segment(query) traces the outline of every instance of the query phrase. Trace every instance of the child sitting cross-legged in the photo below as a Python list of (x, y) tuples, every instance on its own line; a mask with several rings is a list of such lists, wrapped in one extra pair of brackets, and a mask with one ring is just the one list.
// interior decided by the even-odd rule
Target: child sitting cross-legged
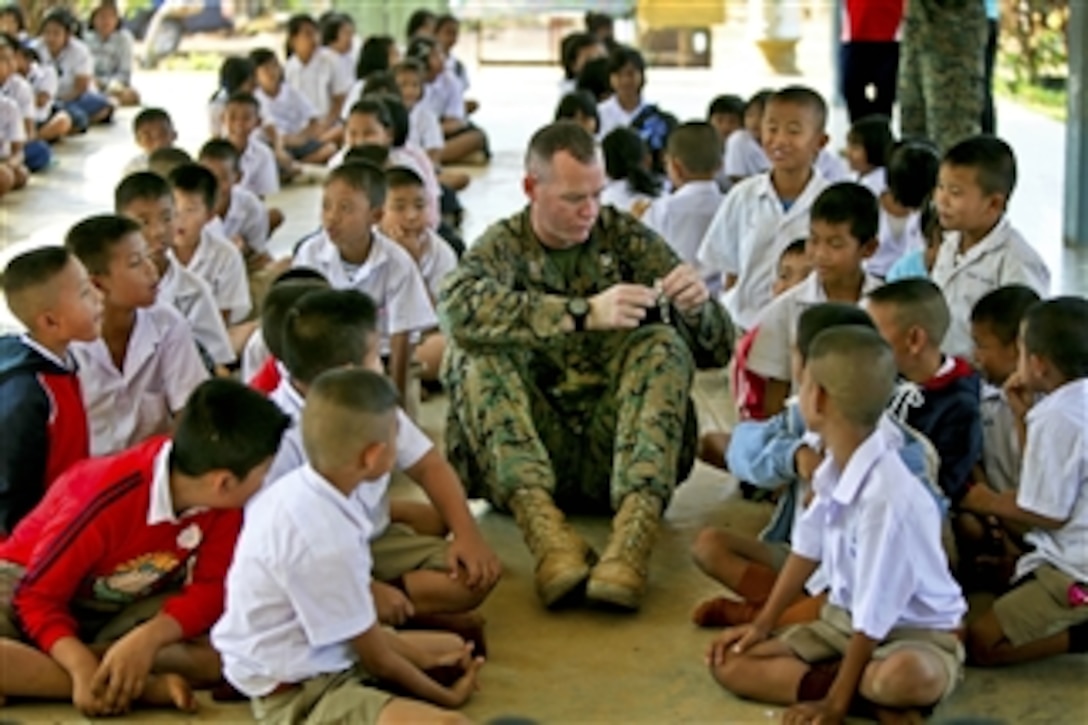
[[(228, 576), (226, 612), (211, 634), (213, 644), (223, 657), (225, 679), (250, 698), (253, 714), (260, 723), (335, 722), (375, 723), (466, 722), (448, 711), (465, 703), (476, 688), (476, 676), (483, 663), (459, 637), (442, 633), (398, 633), (383, 627), (371, 590), (371, 553), (366, 541), (374, 535), (373, 523), (356, 502), (388, 477), (396, 462), (399, 412), (395, 389), (383, 376), (365, 369), (331, 370), (312, 381), (300, 422), (306, 463), (257, 497), (246, 510), (246, 520)], [(439, 684), (427, 671), (442, 667), (457, 670), (452, 685)], [(393, 695), (382, 687), (393, 687), (406, 695)]]
[(115, 456), (92, 459), (75, 465), (55, 482), (42, 501), (0, 547), (0, 705), (6, 696), (71, 701), (85, 715), (92, 717), (126, 713), (136, 702), (194, 710), (190, 686), (207, 687), (221, 680), (220, 659), (203, 638), (223, 612), (225, 579), (242, 521), (241, 507), (258, 490), (289, 420), (271, 402), (236, 382), (215, 379), (199, 386), (190, 398), (171, 437), (155, 436)]
[[(898, 437), (879, 424), (895, 387), (896, 365), (890, 348), (871, 328), (848, 326), (824, 331), (812, 343), (800, 386), (799, 403), (808, 427), (822, 438), (828, 452), (813, 474), (815, 498), (794, 526), (791, 550), (765, 608), (753, 623), (725, 630), (711, 645), (706, 659), (716, 680), (737, 696), (791, 707), (784, 718), (788, 722), (842, 722), (853, 708), (867, 707), (914, 719), (952, 693), (962, 674), (963, 648), (958, 635), (967, 604), (951, 575), (941, 541), (941, 511), (920, 480), (902, 463)], [(831, 591), (818, 620), (772, 635), (776, 621), (819, 568)]]

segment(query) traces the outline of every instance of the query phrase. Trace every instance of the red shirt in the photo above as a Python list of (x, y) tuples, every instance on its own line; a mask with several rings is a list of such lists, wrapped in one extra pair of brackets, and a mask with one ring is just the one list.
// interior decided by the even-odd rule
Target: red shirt
[(905, 0), (846, 0), (844, 31), (847, 42), (890, 42), (895, 41), (904, 14)]
[(249, 381), (249, 386), (253, 389), (267, 396), (274, 392), (281, 380), (281, 376), (278, 368), (277, 361), (274, 357), (270, 356)]
[(46, 653), (61, 638), (78, 635), (78, 625), (71, 608), (82, 605), (101, 611), (120, 611), (124, 606), (181, 585), (180, 593), (167, 600), (162, 611), (177, 621), (186, 640), (207, 631), (221, 615), (224, 604), (224, 583), (242, 521), (241, 510), (196, 510), (176, 516), (170, 501), (169, 476), (165, 460), (156, 460), (170, 442), (167, 437), (155, 437), (114, 456), (84, 461), (72, 467), (53, 484), (40, 504), (17, 526), (9, 539), (0, 546), (0, 560), (16, 563), (28, 569), (15, 590), (13, 605), (24, 632)]
[(747, 332), (738, 343), (735, 349), (734, 365), (731, 383), (740, 420), (761, 420), (765, 419), (764, 410), (764, 401), (766, 390), (766, 379), (747, 368), (747, 359), (758, 333), (758, 326)]

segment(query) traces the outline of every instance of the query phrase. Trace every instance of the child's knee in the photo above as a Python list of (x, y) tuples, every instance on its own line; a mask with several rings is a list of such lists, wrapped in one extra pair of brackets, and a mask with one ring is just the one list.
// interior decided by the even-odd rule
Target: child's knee
[(738, 693), (746, 692), (749, 687), (750, 676), (752, 671), (753, 659), (746, 654), (738, 654), (730, 651), (723, 662), (711, 666), (711, 674), (717, 683), (731, 692)]
[(875, 670), (871, 684), (873, 700), (878, 703), (907, 703), (920, 707), (931, 705), (939, 701), (948, 687), (948, 673), (935, 656), (923, 652), (908, 650), (901, 650), (884, 660), (875, 664)]
[(706, 527), (697, 534), (691, 546), (691, 555), (693, 559), (699, 566), (704, 567), (720, 557), (727, 550), (726, 533), (714, 527)]

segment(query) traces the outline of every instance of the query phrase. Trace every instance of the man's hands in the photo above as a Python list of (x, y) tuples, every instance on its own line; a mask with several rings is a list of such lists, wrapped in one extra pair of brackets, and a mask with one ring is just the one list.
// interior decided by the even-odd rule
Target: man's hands
[(448, 547), (447, 560), (452, 578), (461, 580), (463, 584), (472, 590), (488, 590), (496, 584), (502, 572), (502, 566), (497, 556), (484, 540), (477, 530), (464, 535), (455, 535)]
[(401, 626), (414, 615), (414, 606), (406, 594), (397, 588), (383, 582), (371, 581), (371, 588), (378, 619), (384, 624), (395, 626)]
[[(586, 329), (595, 331), (635, 329), (647, 318), (647, 311), (659, 304), (658, 293), (654, 288), (638, 284), (620, 283), (589, 299), (590, 312), (586, 320)], [(680, 264), (660, 281), (661, 294), (683, 315), (690, 316), (697, 314), (710, 297), (704, 281), (691, 265)]]
[(662, 291), (676, 309), (683, 315), (690, 316), (699, 311), (709, 298), (709, 292), (703, 279), (691, 265), (681, 264), (674, 268), (662, 281)]

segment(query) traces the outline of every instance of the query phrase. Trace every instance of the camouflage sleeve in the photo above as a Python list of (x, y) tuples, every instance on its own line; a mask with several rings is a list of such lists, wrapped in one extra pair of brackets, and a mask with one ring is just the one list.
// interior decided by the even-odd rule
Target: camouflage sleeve
[(567, 297), (518, 289), (516, 284), (517, 254), (518, 245), (500, 231), (492, 230), (467, 252), (456, 269), (447, 276), (441, 288), (438, 306), (438, 315), (443, 332), (463, 348), (528, 346), (537, 347), (546, 344), (548, 339), (565, 333), (561, 326), (566, 316)]

